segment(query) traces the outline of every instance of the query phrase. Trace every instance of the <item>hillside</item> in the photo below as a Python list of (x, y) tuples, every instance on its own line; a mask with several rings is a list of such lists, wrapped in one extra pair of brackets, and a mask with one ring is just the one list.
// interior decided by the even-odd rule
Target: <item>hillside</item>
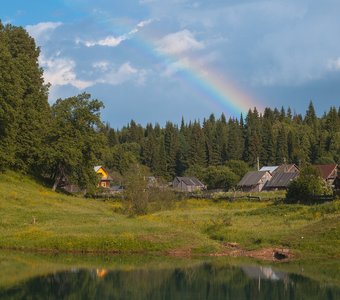
[(53, 192), (28, 177), (11, 172), (0, 174), (0, 248), (28, 250), (77, 252), (102, 252), (143, 253), (147, 252), (168, 253), (179, 255), (188, 255), (192, 253), (225, 253), (225, 242), (236, 242), (244, 249), (252, 250), (273, 247), (285, 247), (290, 249), (296, 258), (321, 258), (339, 259), (340, 239), (340, 201), (313, 206), (293, 205), (274, 205), (271, 201), (257, 202), (214, 202), (206, 200), (186, 200), (178, 202), (173, 209), (136, 217), (129, 217), (116, 212), (121, 205), (121, 202), (87, 199), (68, 196)]

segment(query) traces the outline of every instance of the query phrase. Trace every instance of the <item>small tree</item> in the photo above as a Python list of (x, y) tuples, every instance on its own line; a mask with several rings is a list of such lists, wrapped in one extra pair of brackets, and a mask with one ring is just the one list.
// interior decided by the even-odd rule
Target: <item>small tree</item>
[(204, 172), (204, 177), (203, 181), (208, 185), (208, 189), (221, 189), (228, 190), (232, 187), (236, 185), (240, 178), (227, 167), (223, 166), (211, 166), (207, 168), (206, 168)]
[(323, 196), (332, 195), (332, 190), (325, 181), (321, 178), (320, 171), (316, 168), (312, 166), (304, 168), (301, 172), (300, 176), (289, 185), (286, 197), (286, 201), (291, 202), (301, 202), (309, 201), (315, 196)]
[(142, 215), (147, 213), (148, 207), (149, 198), (148, 181), (149, 171), (147, 167), (138, 164), (134, 164), (125, 174), (125, 181), (124, 185), (125, 189), (124, 195), (126, 198), (124, 202), (124, 209), (131, 215)]

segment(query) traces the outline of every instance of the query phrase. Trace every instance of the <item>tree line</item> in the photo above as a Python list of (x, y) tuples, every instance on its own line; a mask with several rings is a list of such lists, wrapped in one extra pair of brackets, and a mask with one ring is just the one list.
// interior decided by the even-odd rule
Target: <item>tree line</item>
[(117, 174), (124, 175), (135, 163), (148, 167), (153, 175), (169, 180), (175, 176), (186, 175), (194, 175), (208, 182), (211, 188), (222, 186), (227, 187), (233, 184), (250, 168), (254, 167), (258, 159), (261, 165), (292, 163), (302, 166), (314, 163), (340, 162), (340, 108), (332, 107), (319, 118), (311, 101), (304, 115), (293, 113), (291, 109), (276, 109), (266, 108), (262, 114), (255, 107), (239, 118), (228, 118), (222, 113), (218, 119), (212, 114), (201, 122), (197, 120), (187, 122), (183, 119), (179, 125), (168, 121), (163, 128), (158, 124), (141, 125), (132, 120), (128, 125), (116, 130), (101, 120), (100, 111), (104, 106), (102, 102), (85, 93), (65, 99), (58, 99), (52, 106), (48, 102), (49, 85), (44, 83), (43, 72), (38, 63), (40, 50), (33, 40), (23, 28), (0, 23), (0, 170), (11, 169), (50, 179), (55, 189), (65, 177), (68, 182), (87, 188), (94, 187), (97, 179), (92, 167), (101, 163)]
[(211, 170), (225, 166), (236, 172), (242, 168), (240, 161), (244, 162), (251, 168), (255, 168), (259, 159), (259, 165), (279, 165), (285, 163), (294, 163), (301, 167), (311, 164), (336, 163), (340, 161), (340, 108), (332, 107), (321, 117), (317, 116), (312, 102), (311, 101), (304, 115), (293, 113), (291, 109), (276, 109), (266, 108), (263, 113), (259, 113), (256, 108), (250, 109), (245, 117), (227, 119), (223, 113), (217, 119), (213, 113), (202, 122), (196, 121), (187, 123), (182, 119), (180, 126), (168, 121), (163, 129), (159, 124), (148, 124), (144, 127), (132, 120), (128, 125), (119, 130), (115, 130), (106, 125), (104, 130), (107, 137), (110, 154), (106, 161), (108, 166), (123, 173), (131, 162), (139, 162), (149, 167), (155, 175), (170, 179), (177, 175), (199, 173), (208, 168)]

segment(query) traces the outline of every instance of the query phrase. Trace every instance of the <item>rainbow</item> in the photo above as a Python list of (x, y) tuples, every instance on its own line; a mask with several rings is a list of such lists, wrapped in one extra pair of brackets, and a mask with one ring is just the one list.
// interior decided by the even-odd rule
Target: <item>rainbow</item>
[(235, 113), (247, 113), (249, 109), (251, 109), (256, 106), (260, 111), (263, 108), (257, 103), (234, 83), (233, 81), (217, 70), (210, 69), (206, 67), (203, 67), (194, 61), (190, 60), (181, 66), (184, 71), (182, 77), (191, 83), (195, 87), (204, 93), (206, 99), (211, 102), (212, 105), (222, 110), (230, 110)]
[[(183, 81), (189, 83), (187, 86), (203, 96), (204, 101), (208, 102), (211, 106), (236, 117), (238, 117), (240, 113), (247, 113), (249, 109), (256, 107), (260, 113), (264, 109), (261, 104), (247, 94), (247, 92), (236, 84), (222, 72), (216, 69), (208, 68), (199, 64), (199, 63), (192, 59), (181, 60), (181, 58), (163, 51), (161, 53), (154, 43), (155, 38), (151, 36), (147, 36), (144, 32), (141, 32), (132, 39), (137, 45), (138, 49), (143, 51), (143, 54), (147, 56), (160, 57), (166, 66), (173, 64), (177, 66), (178, 71), (175, 75)], [(126, 26), (131, 28), (131, 24), (126, 24)]]
[(258, 111), (262, 112), (264, 109), (260, 103), (248, 95), (246, 91), (242, 89), (223, 73), (221, 71), (203, 66), (194, 60), (187, 58), (184, 60), (177, 56), (163, 51), (161, 53), (154, 43), (154, 38), (145, 37), (145, 34), (139, 34), (132, 39), (135, 40), (139, 49), (144, 48), (144, 55), (150, 55), (160, 57), (164, 63), (165, 67), (175, 64), (177, 71), (175, 75), (183, 81), (188, 83), (188, 86), (197, 93), (201, 94), (207, 103), (216, 109), (234, 116), (235, 117), (239, 117), (240, 113), (246, 114), (248, 110), (256, 107)]

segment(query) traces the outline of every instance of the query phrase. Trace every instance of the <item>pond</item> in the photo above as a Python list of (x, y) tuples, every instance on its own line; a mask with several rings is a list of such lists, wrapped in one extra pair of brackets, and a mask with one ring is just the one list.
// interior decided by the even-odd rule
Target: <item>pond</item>
[[(317, 280), (318, 274), (313, 273), (314, 267), (308, 264), (259, 264), (251, 260), (223, 258), (222, 259), (198, 258), (193, 259), (145, 256), (108, 256), (104, 257), (88, 256), (48, 255), (8, 253), (0, 253), (0, 299), (173, 299), (340, 299), (340, 286), (332, 274), (337, 274), (337, 270), (328, 269), (320, 273), (321, 280)], [(303, 275), (306, 271), (311, 273)]]

